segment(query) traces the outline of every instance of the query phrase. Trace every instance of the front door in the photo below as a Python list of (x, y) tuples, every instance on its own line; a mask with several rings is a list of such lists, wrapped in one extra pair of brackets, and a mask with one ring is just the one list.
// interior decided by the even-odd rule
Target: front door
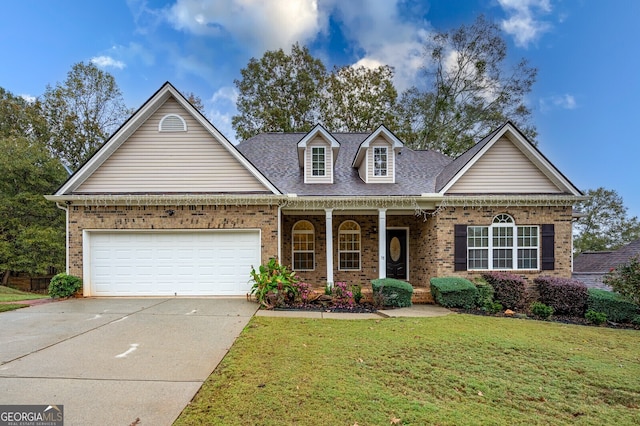
[(387, 245), (386, 254), (386, 275), (388, 278), (403, 279), (407, 278), (407, 229), (388, 229), (386, 232), (386, 241)]

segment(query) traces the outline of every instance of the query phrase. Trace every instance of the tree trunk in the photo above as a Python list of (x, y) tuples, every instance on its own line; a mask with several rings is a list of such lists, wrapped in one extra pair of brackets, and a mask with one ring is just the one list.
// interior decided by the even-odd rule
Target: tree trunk
[(2, 284), (3, 286), (7, 286), (9, 280), (10, 272), (9, 270), (5, 270), (2, 277)]

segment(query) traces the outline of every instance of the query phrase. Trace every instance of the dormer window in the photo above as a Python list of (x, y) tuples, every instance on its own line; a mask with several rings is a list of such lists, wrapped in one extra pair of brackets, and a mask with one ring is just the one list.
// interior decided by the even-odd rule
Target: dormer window
[(325, 176), (326, 172), (325, 152), (325, 147), (312, 147), (312, 176)]
[(374, 147), (374, 176), (387, 176), (387, 155), (388, 151), (387, 147)]

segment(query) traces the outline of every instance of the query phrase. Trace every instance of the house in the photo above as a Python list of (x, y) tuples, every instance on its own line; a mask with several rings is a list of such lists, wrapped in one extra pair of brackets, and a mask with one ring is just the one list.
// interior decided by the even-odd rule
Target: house
[(429, 278), (439, 276), (475, 277), (489, 270), (511, 271), (530, 280), (542, 274), (571, 277), (573, 204), (584, 196), (512, 123), (505, 123), (455, 160), (433, 151), (413, 151), (382, 125), (371, 133), (331, 133), (319, 125), (307, 133), (264, 133), (234, 146), (170, 84), (166, 83), (54, 194), (46, 197), (67, 211), (67, 273), (82, 277), (84, 296), (221, 295), (244, 295), (250, 290), (249, 269), (275, 257), (293, 268), (301, 278), (319, 287), (339, 281), (365, 284), (379, 277), (395, 277), (413, 284), (415, 302), (429, 301)]
[(607, 290), (611, 290), (610, 286), (603, 283), (603, 279), (606, 274), (618, 266), (629, 262), (632, 258), (640, 256), (640, 239), (637, 239), (622, 247), (616, 250), (610, 251), (590, 251), (582, 252), (574, 258), (573, 271), (572, 277), (584, 283), (587, 287)]

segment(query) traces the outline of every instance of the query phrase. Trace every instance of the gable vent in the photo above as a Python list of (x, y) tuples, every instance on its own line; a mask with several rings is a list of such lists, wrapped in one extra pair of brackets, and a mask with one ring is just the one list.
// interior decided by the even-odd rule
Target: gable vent
[(159, 132), (180, 132), (187, 131), (187, 127), (186, 123), (182, 117), (178, 115), (174, 114), (168, 114), (163, 117), (160, 122), (159, 127)]

